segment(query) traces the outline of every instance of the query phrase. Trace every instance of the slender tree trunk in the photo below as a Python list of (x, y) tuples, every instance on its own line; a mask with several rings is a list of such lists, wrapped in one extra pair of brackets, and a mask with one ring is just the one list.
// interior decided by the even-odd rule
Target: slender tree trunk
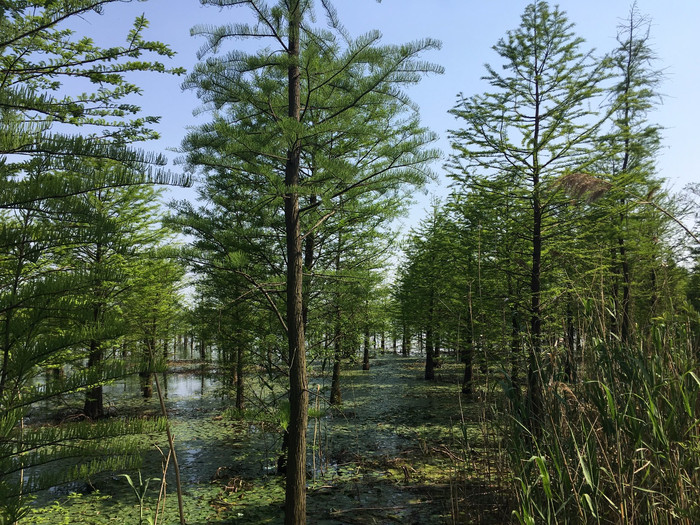
[[(287, 261), (287, 319), (290, 387), (289, 393), (290, 409), (288, 461), (287, 467), (285, 497), (285, 525), (298, 525), (306, 523), (306, 436), (308, 420), (308, 390), (306, 369), (305, 340), (303, 317), (303, 275), (302, 246), (298, 191), (301, 153), (301, 143), (297, 138), (287, 153), (285, 172), (286, 192), (284, 196)], [(300, 121), (300, 69), (298, 64), (300, 51), (301, 1), (293, 0), (289, 4), (289, 16), (288, 51), (290, 62), (288, 73), (288, 117)]]
[[(535, 111), (534, 120), (532, 174), (532, 207), (533, 211), (532, 234), (532, 258), (530, 290), (531, 294), (531, 340), (528, 367), (528, 393), (527, 398), (530, 418), (531, 430), (536, 431), (539, 427), (539, 420), (542, 413), (542, 399), (539, 358), (541, 353), (542, 337), (541, 272), (542, 244), (542, 227), (544, 208), (541, 199), (539, 152), (540, 143), (539, 139), (540, 125), (540, 83), (537, 79), (534, 84)], [(536, 59), (535, 68), (539, 67)]]
[(244, 362), (244, 346), (240, 342), (237, 346), (236, 371), (236, 409), (240, 412), (244, 410), (245, 401), (244, 400), (244, 390), (245, 386), (244, 381), (244, 372), (243, 368)]
[(411, 348), (411, 337), (406, 323), (404, 322), (403, 326), (402, 339), (402, 356), (409, 356)]
[(464, 348), (460, 350), (464, 364), (464, 371), (461, 392), (470, 399), (473, 395), (473, 342), (469, 339), (464, 346)]
[(336, 318), (334, 330), (334, 351), (333, 368), (331, 385), (330, 404), (334, 406), (340, 405), (342, 402), (342, 395), (340, 385), (342, 351), (341, 338), (341, 327), (340, 323), (341, 317), (340, 307), (336, 309)]
[(440, 359), (441, 351), (441, 343), (439, 331), (435, 331), (433, 339), (434, 339), (434, 366), (438, 369), (441, 365)]
[(425, 344), (426, 355), (425, 366), (425, 380), (433, 380), (435, 377), (434, 367), (435, 368), (434, 350), (433, 317), (434, 312), (433, 297), (433, 292), (431, 289), (428, 317), (428, 326), (426, 327)]
[(541, 354), (542, 342), (541, 280), (541, 263), (542, 241), (541, 233), (542, 223), (542, 209), (539, 203), (539, 194), (534, 197), (533, 246), (531, 282), (531, 341), (528, 368), (528, 405), (531, 422), (531, 430), (536, 430), (539, 426), (539, 420), (542, 414), (542, 397), (540, 376), (541, 372), (539, 360)]
[[(103, 391), (102, 385), (98, 385), (87, 390), (83, 411), (86, 417), (93, 419), (98, 419), (104, 415)], [(88, 369), (92, 370), (101, 366), (103, 358), (103, 349), (101, 343), (93, 338), (90, 342), (88, 365)], [(99, 301), (93, 305), (92, 320), (92, 328), (97, 330), (103, 315), (103, 306)], [(95, 247), (95, 268), (99, 269), (102, 262), (102, 245), (98, 242)], [(98, 297), (102, 297), (101, 286), (98, 286), (95, 292)]]
[(369, 354), (370, 354), (369, 350), (370, 346), (370, 336), (369, 327), (368, 324), (365, 328), (363, 350), (363, 361), (362, 370), (370, 370)]
[(572, 382), (576, 380), (575, 359), (575, 332), (573, 306), (573, 298), (570, 292), (567, 295), (566, 320), (566, 350), (564, 375), (566, 381)]
[[(336, 406), (342, 404), (342, 395), (340, 385), (341, 366), (342, 354), (342, 333), (341, 328), (342, 314), (340, 304), (340, 292), (336, 292), (335, 301), (336, 299), (333, 343), (334, 347), (333, 368), (331, 385), (330, 404)], [(338, 244), (335, 256), (335, 268), (336, 274), (340, 274), (341, 263), (342, 239), (342, 233), (338, 232)]]
[(615, 341), (614, 337), (616, 336), (620, 337), (620, 320), (622, 316), (622, 308), (620, 303), (619, 294), (620, 268), (617, 251), (613, 246), (611, 249), (612, 281), (611, 294), (613, 306), (609, 314), (610, 322), (610, 326), (609, 337), (610, 341)]
[(434, 367), (435, 368), (434, 358), (433, 335), (433, 331), (431, 326), (428, 326), (426, 330), (425, 343), (426, 358), (425, 361), (425, 380), (433, 380), (435, 377)]
[[(313, 231), (311, 231), (305, 236), (303, 244), (304, 254), (303, 267), (308, 276), (313, 269), (314, 263), (315, 236)], [(306, 329), (308, 322), (308, 316), (311, 282), (309, 277), (303, 285), (302, 313), (304, 330), (306, 331)], [(317, 202), (317, 195), (310, 195), (309, 206), (314, 206)]]
[(511, 380), (514, 386), (518, 385), (520, 381), (519, 374), (519, 370), (521, 354), (520, 316), (518, 310), (512, 303), (510, 307), (511, 325), (511, 339), (510, 343), (511, 367)]

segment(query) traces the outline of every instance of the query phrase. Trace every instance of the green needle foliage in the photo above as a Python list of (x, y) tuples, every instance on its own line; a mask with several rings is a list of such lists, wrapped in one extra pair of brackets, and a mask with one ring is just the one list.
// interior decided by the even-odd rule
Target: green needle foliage
[[(313, 288), (308, 276), (316, 261), (323, 227), (330, 217), (355, 214), (359, 223), (376, 217), (360, 216), (354, 203), (361, 197), (373, 205), (362, 210), (389, 219), (398, 211), (396, 206), (407, 185), (422, 185), (430, 174), (426, 166), (437, 154), (427, 146), (435, 137), (420, 126), (413, 106), (403, 90), (427, 74), (442, 69), (420, 59), (420, 55), (439, 46), (434, 40), (424, 40), (398, 46), (379, 46), (380, 33), (374, 31), (353, 40), (344, 31), (330, 2), (320, 2), (330, 24), (327, 29), (315, 27), (312, 1), (300, 0), (270, 4), (256, 0), (235, 2), (212, 0), (205, 4), (245, 7), (255, 22), (196, 28), (192, 32), (208, 39), (200, 51), (201, 60), (185, 83), (185, 87), (196, 90), (212, 120), (188, 134), (183, 144), (187, 165), (207, 176), (204, 194), (214, 206), (226, 200), (226, 209), (246, 214), (225, 237), (245, 240), (240, 253), (220, 243), (217, 257), (224, 255), (228, 265), (242, 271), (244, 261), (262, 262), (245, 274), (273, 311), (288, 341), (284, 357), (288, 362), (291, 415), (289, 428), (290, 454), (287, 476), (287, 523), (301, 523), (305, 518), (305, 439), (307, 422), (306, 331)], [(270, 46), (251, 53), (224, 49), (234, 38), (266, 38)], [(256, 277), (267, 274), (283, 286), (279, 292), (269, 292)], [(199, 229), (200, 217), (188, 211), (192, 225)], [(219, 228), (200, 228), (221, 238)], [(216, 186), (224, 188), (222, 197), (213, 194)], [(264, 253), (272, 253), (273, 258), (260, 256)]]
[[(64, 394), (85, 391), (98, 392), (103, 384), (132, 370), (125, 362), (93, 359), (89, 368), (84, 367), (85, 348), (91, 348), (93, 357), (112, 351), (125, 330), (115, 296), (130, 281), (124, 260), (141, 252), (145, 238), (135, 239), (116, 215), (145, 196), (144, 184), (186, 181), (163, 170), (164, 158), (139, 151), (132, 144), (157, 136), (152, 128), (159, 118), (141, 115), (139, 107), (130, 101), (141, 89), (126, 78), (131, 71), (182, 73), (181, 69), (169, 69), (158, 59), (173, 57), (167, 45), (142, 38), (148, 21), (139, 16), (120, 47), (100, 48), (89, 37), (77, 37), (69, 27), (76, 19), (100, 13), (114, 0), (78, 0), (69, 2), (21, 1), (1, 2), (0, 9), (0, 522), (14, 522), (26, 511), (27, 494), (66, 481), (85, 478), (101, 470), (135, 464), (141, 446), (130, 434), (162, 428), (158, 421), (131, 422), (127, 421), (78, 422), (57, 427), (25, 426), (25, 417), (37, 403)], [(102, 249), (112, 243), (112, 263), (105, 264)], [(140, 208), (146, 221), (153, 211)], [(100, 417), (100, 408), (89, 415)], [(114, 199), (106, 206), (105, 195)]]
[(548, 250), (554, 239), (570, 227), (566, 203), (557, 184), (558, 178), (566, 173), (586, 171), (599, 155), (594, 148), (598, 131), (605, 119), (593, 109), (600, 100), (603, 82), (609, 75), (606, 61), (596, 61), (590, 52), (581, 52), (583, 40), (576, 36), (564, 13), (541, 0), (526, 7), (519, 28), (508, 32), (494, 47), (503, 62), (503, 71), (487, 65), (486, 79), (490, 85), (490, 91), (467, 98), (463, 97), (451, 112), (462, 126), (451, 133), (454, 152), (447, 165), (464, 194), (476, 188), (488, 190), (497, 202), (503, 199), (503, 191), (512, 205), (511, 212), (522, 226), (515, 234), (525, 240), (527, 265), (529, 332), (527, 384), (529, 409), (534, 429), (541, 414), (541, 394), (540, 359), (547, 316), (546, 307), (554, 291), (547, 277), (553, 262)]

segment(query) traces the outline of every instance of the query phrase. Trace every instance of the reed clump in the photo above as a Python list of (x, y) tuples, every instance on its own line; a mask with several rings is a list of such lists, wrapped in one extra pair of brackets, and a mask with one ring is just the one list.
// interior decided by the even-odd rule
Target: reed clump
[(576, 383), (561, 382), (550, 371), (550, 377), (543, 377), (543, 415), (536, 430), (525, 416), (525, 404), (516, 396), (510, 396), (511, 424), (505, 440), (517, 496), (517, 509), (512, 512), (520, 524), (617, 524), (690, 525), (700, 523), (700, 382), (697, 352), (681, 327), (672, 329), (661, 325), (653, 328), (650, 336), (633, 346), (607, 341), (598, 341), (588, 353), (587, 361), (580, 363), (580, 381)]

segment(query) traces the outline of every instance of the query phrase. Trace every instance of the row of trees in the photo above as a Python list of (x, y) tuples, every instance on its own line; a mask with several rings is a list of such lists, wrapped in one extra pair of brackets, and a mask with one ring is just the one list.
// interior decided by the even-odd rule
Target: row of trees
[[(306, 356), (320, 357), (333, 365), (332, 404), (341, 403), (340, 362), (363, 346), (367, 369), (370, 334), (386, 327), (388, 296), (380, 272), (394, 240), (386, 224), (406, 209), (409, 193), (432, 175), (426, 165), (439, 154), (427, 146), (436, 138), (419, 124), (416, 109), (402, 90), (439, 66), (418, 59), (423, 52), (440, 47), (431, 39), (399, 46), (381, 46), (377, 31), (352, 40), (329, 3), (322, 3), (329, 29), (315, 27), (312, 1), (275, 5), (253, 1), (228, 3), (249, 8), (255, 23), (194, 30), (207, 38), (201, 61), (184, 83), (198, 92), (213, 121), (192, 131), (183, 141), (184, 164), (192, 174), (204, 175), (199, 189), (203, 206), (176, 202), (165, 226), (192, 236), (192, 246), (178, 254), (197, 277), (196, 304), (187, 321), (200, 344), (214, 345), (236, 393), (236, 407), (243, 411), (246, 394), (244, 377), (253, 365), (275, 401), (289, 408), (279, 469), (287, 473), (287, 520), (297, 524), (305, 519), (305, 437), (308, 399)], [(124, 47), (102, 49), (67, 29), (72, 19), (103, 10), (110, 1), (88, 0), (66, 4), (3, 3), (2, 168), (2, 327), (0, 496), (5, 520), (17, 520), (27, 506), (25, 494), (71, 479), (138, 461), (136, 441), (117, 437), (159, 428), (160, 422), (106, 420), (102, 387), (113, 378), (140, 371), (145, 393), (150, 393), (151, 375), (167, 352), (180, 311), (179, 292), (184, 270), (174, 257), (173, 237), (159, 222), (155, 184), (188, 183), (161, 168), (165, 159), (136, 150), (135, 144), (156, 136), (150, 127), (158, 118), (142, 116), (131, 98), (140, 91), (127, 77), (135, 71), (183, 72), (140, 57), (145, 53), (170, 57), (167, 46), (141, 38), (147, 22), (138, 17)], [(85, 392), (81, 420), (54, 428), (24, 428), (25, 415), (40, 401), (75, 392)], [(216, 54), (228, 39), (263, 35), (279, 46), (276, 52)], [(56, 477), (40, 466), (63, 459), (74, 466)]]
[[(682, 264), (683, 244), (673, 219), (678, 213), (653, 170), (661, 133), (646, 118), (656, 101), (659, 78), (648, 43), (648, 27), (634, 9), (619, 34), (617, 49), (603, 59), (582, 51), (583, 44), (562, 12), (539, 0), (526, 8), (521, 25), (496, 44), (504, 69), (487, 66), (488, 93), (460, 98), (452, 112), (460, 126), (450, 134), (454, 150), (446, 165), (455, 183), (447, 203), (437, 204), (409, 240), (391, 293), (382, 270), (397, 245), (388, 225), (405, 210), (411, 194), (432, 176), (429, 166), (439, 155), (404, 89), (442, 68), (420, 58), (440, 44), (429, 39), (398, 46), (381, 45), (377, 31), (351, 39), (328, 1), (203, 0), (204, 5), (234, 8), (251, 22), (193, 29), (205, 39), (199, 63), (185, 79), (185, 88), (196, 91), (210, 120), (189, 131), (180, 149), (187, 174), (199, 178), (199, 203), (175, 202), (163, 227), (157, 217), (155, 183), (188, 183), (161, 169), (164, 159), (137, 151), (135, 144), (154, 136), (155, 117), (142, 117), (130, 97), (140, 91), (126, 76), (135, 71), (182, 72), (139, 57), (144, 53), (170, 57), (167, 46), (141, 39), (147, 21), (137, 19), (124, 47), (102, 49), (62, 28), (65, 20), (100, 10), (114, 0), (82, 0), (59, 6), (44, 2), (4, 2), (0, 24), (3, 75), (0, 87), (1, 222), (0, 239), (0, 495), (5, 519), (15, 520), (27, 504), (21, 494), (138, 458), (133, 439), (105, 442), (92, 440), (160, 428), (162, 421), (104, 421), (103, 384), (131, 371), (141, 372), (146, 390), (168, 347), (179, 313), (178, 294), (185, 266), (196, 276), (188, 325), (201, 345), (214, 345), (241, 414), (252, 399), (250, 375), (279, 416), (283, 433), (279, 472), (286, 474), (286, 524), (306, 522), (307, 358), (332, 367), (331, 405), (342, 403), (341, 362), (362, 348), (364, 369), (369, 369), (370, 336), (386, 333), (407, 352), (417, 336), (426, 352), (425, 378), (433, 379), (441, 350), (455, 351), (465, 363), (463, 393), (474, 394), (474, 363), (486, 374), (498, 364), (518, 420), (536, 438), (547, 431), (549, 385), (590, 378), (598, 363), (591, 357), (599, 343), (641, 348), (659, 337), (661, 324), (674, 327), (698, 317), (683, 297), (689, 274)], [(65, 392), (85, 392), (84, 421), (56, 428), (24, 430), (23, 419), (32, 404)], [(79, 456), (87, 460), (62, 477), (31, 475), (34, 466)], [(262, 39), (266, 46), (248, 53), (226, 46), (238, 39)], [(192, 242), (175, 259), (171, 231), (186, 234)], [(66, 77), (75, 85), (85, 94), (67, 96)], [(117, 464), (114, 452), (128, 459)], [(317, 24), (319, 12), (329, 23)]]
[[(462, 391), (471, 396), (476, 362), (485, 374), (497, 371), (510, 401), (510, 416), (516, 422), (508, 439), (523, 524), (537, 521), (585, 523), (592, 519), (670, 523), (677, 519), (689, 524), (698, 518), (696, 474), (672, 476), (670, 472), (687, 472), (689, 458), (654, 460), (676, 456), (674, 450), (697, 450), (698, 438), (695, 411), (678, 399), (695, 399), (700, 388), (698, 377), (698, 312), (693, 306), (697, 269), (690, 269), (692, 243), (698, 240), (680, 220), (686, 213), (682, 199), (665, 194), (654, 164), (660, 145), (660, 129), (646, 118), (657, 102), (660, 77), (649, 43), (649, 24), (634, 7), (619, 29), (616, 49), (600, 59), (582, 50), (583, 43), (562, 11), (538, 0), (526, 8), (519, 25), (494, 46), (503, 63), (486, 67), (487, 92), (469, 97), (460, 96), (452, 112), (458, 125), (451, 133), (453, 152), (446, 165), (453, 180), (453, 191), (446, 203), (437, 205), (408, 239), (393, 296), (409, 337), (421, 334), (426, 343), (425, 379), (434, 378), (435, 357), (441, 347), (456, 351), (466, 365)], [(652, 430), (665, 417), (669, 434)], [(648, 468), (643, 478), (634, 475)]]

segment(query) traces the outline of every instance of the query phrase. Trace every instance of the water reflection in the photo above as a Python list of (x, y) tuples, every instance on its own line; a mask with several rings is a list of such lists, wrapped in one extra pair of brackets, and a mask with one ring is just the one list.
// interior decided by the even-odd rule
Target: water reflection
[[(215, 376), (214, 376), (201, 371), (197, 373), (166, 373), (164, 377), (160, 375), (164, 398), (195, 398), (204, 396), (217, 387), (219, 382)], [(125, 395), (139, 395), (142, 390), (142, 385), (137, 374), (120, 380), (110, 385), (104, 387), (105, 395), (110, 395), (113, 397), (121, 397)]]

